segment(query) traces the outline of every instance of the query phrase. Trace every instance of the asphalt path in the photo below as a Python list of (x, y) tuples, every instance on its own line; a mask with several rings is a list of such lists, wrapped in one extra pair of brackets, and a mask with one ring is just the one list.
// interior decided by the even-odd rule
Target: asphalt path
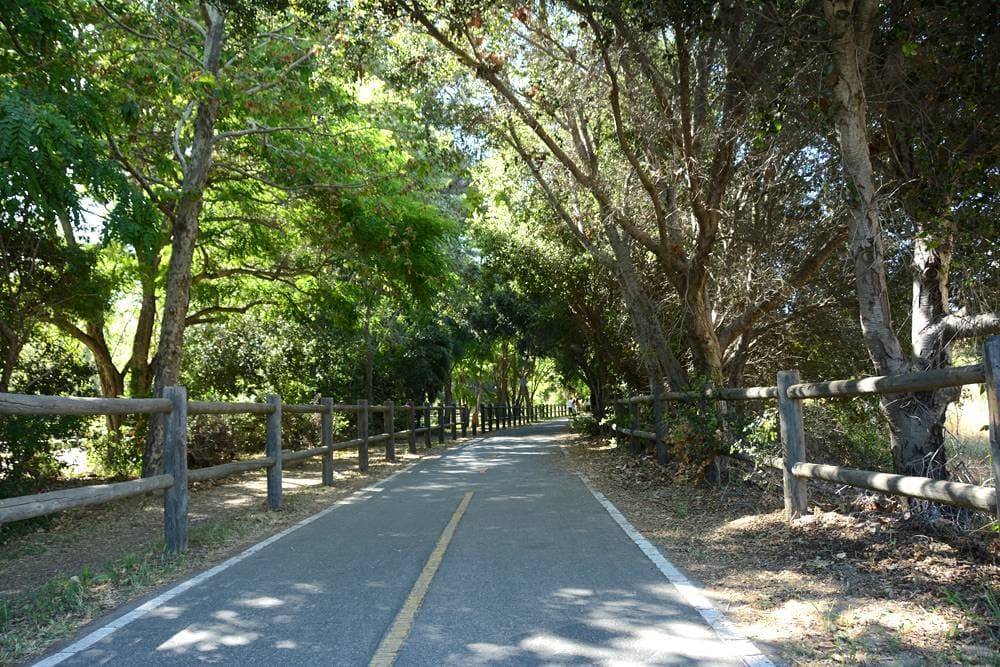
[(55, 657), (64, 665), (143, 665), (204, 663), (234, 665), (370, 665), (375, 658), (398, 665), (555, 664), (739, 665), (740, 642), (725, 642), (655, 564), (624, 531), (578, 476), (564, 468), (558, 444), (567, 427), (564, 419), (490, 435), (403, 471), (163, 601), (126, 610), (90, 628), (106, 635), (80, 650), (65, 649)]

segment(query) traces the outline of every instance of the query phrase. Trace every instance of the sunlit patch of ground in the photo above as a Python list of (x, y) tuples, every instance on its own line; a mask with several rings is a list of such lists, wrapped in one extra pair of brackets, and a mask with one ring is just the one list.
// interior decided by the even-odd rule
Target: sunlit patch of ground
[(21, 661), (40, 652), (98, 616), (165, 583), (215, 563), (315, 513), (347, 495), (429, 455), (441, 454), (446, 448), (436, 444), (428, 450), (420, 442), (417, 454), (408, 454), (405, 443), (397, 446), (397, 462), (386, 462), (383, 448), (371, 448), (369, 473), (358, 472), (356, 450), (335, 451), (333, 487), (321, 486), (321, 460), (315, 459), (283, 469), (284, 507), (277, 512), (266, 509), (266, 471), (254, 471), (218, 480), (193, 484), (189, 500), (190, 550), (182, 560), (167, 562), (162, 559), (163, 506), (161, 496), (151, 495), (59, 513), (29, 531), (22, 526), (0, 532), (0, 665)]
[(716, 488), (675, 483), (667, 471), (648, 458), (638, 459), (609, 447), (605, 440), (580, 437), (569, 446), (565, 464), (585, 473), (626, 515), (635, 526), (662, 548), (668, 557), (702, 583), (715, 604), (776, 659), (792, 664), (1000, 665), (1000, 543), (988, 530), (967, 531), (948, 523), (933, 526), (909, 519), (898, 502), (851, 493), (851, 502), (829, 489), (814, 487), (813, 500), (820, 506), (814, 515), (790, 525), (783, 519), (780, 480), (757, 476), (751, 485), (739, 477)]

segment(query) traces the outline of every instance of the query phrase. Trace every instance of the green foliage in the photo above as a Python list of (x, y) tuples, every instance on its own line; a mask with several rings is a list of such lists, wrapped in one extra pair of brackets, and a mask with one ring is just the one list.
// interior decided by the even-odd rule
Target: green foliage
[(809, 460), (819, 462), (830, 462), (855, 468), (887, 471), (892, 469), (892, 458), (887, 427), (882, 419), (877, 399), (866, 397), (856, 397), (850, 400), (805, 401), (803, 407), (804, 422), (806, 431)]
[[(61, 468), (54, 454), (86, 430), (87, 418), (68, 416), (53, 417), (0, 415), (0, 497), (18, 496), (42, 490), (58, 476)], [(12, 391), (48, 394), (87, 394), (93, 370), (81, 357), (78, 350), (55, 337), (45, 336), (36, 339), (24, 352), (21, 365), (12, 378)]]
[(591, 413), (582, 413), (572, 417), (570, 423), (573, 430), (577, 432), (592, 436), (600, 435), (603, 431), (602, 426)]
[(772, 457), (781, 456), (781, 452), (778, 411), (776, 407), (767, 407), (759, 411), (731, 418), (727, 421), (734, 436), (733, 448), (738, 451), (750, 456), (759, 462), (763, 462)]
[[(665, 441), (671, 462), (676, 468), (679, 475), (695, 482), (704, 479), (706, 467), (718, 456), (728, 454), (731, 448), (727, 445), (721, 422), (722, 416), (712, 401), (670, 401), (665, 414)], [(695, 380), (695, 390), (703, 389), (711, 385), (708, 380)], [(648, 405), (647, 421), (652, 421), (652, 406)]]
[(123, 420), (122, 424), (118, 430), (110, 431), (104, 425), (94, 426), (82, 440), (88, 455), (88, 462), (95, 475), (123, 479), (131, 479), (140, 475), (143, 451), (143, 429), (145, 421), (136, 417), (131, 417)]

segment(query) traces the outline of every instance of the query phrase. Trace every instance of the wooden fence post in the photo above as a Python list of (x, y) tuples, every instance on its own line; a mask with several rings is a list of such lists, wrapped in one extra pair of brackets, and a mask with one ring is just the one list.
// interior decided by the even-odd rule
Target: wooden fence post
[(408, 438), (408, 452), (412, 454), (417, 454), (416, 441), (416, 410), (414, 401), (410, 400), (407, 406), (408, 414), (408, 427), (409, 431)]
[(656, 381), (653, 384), (653, 398), (654, 430), (656, 437), (656, 452), (657, 460), (662, 466), (668, 463), (668, 453), (666, 445), (665, 402), (663, 398), (664, 388), (662, 382)]
[(487, 407), (488, 414), (488, 418), (486, 423), (489, 428), (487, 429), (491, 432), (495, 430), (495, 404), (490, 403)]
[(991, 336), (983, 343), (983, 361), (986, 379), (987, 398), (989, 415), (989, 437), (993, 480), (997, 491), (997, 500), (996, 515), (1000, 521), (1000, 336)]
[(173, 484), (164, 491), (164, 531), (165, 551), (168, 555), (172, 555), (185, 552), (188, 547), (188, 480), (187, 457), (187, 400), (186, 391), (183, 386), (169, 386), (164, 388), (164, 398), (171, 401), (172, 410), (166, 417), (166, 423), (163, 453), (165, 472), (173, 476)]
[(321, 398), (320, 403), (325, 409), (321, 414), (321, 446), (326, 449), (322, 458), (322, 484), (325, 486), (333, 486), (333, 422), (334, 402), (332, 398)]
[(440, 401), (436, 409), (438, 426), (438, 443), (443, 444), (445, 440), (445, 410), (443, 405)]
[(452, 441), (457, 440), (457, 431), (458, 425), (457, 423), (459, 418), (458, 413), (457, 407), (454, 403), (450, 406), (451, 416), (451, 437)]
[(385, 432), (389, 435), (386, 444), (386, 457), (389, 462), (396, 462), (395, 441), (395, 417), (394, 404), (392, 400), (385, 400), (386, 412), (383, 412), (385, 424)]
[(467, 403), (461, 406), (461, 429), (462, 437), (466, 438), (468, 434), (468, 429), (470, 414), (470, 409)]
[(266, 402), (274, 407), (274, 411), (266, 416), (266, 454), (273, 459), (273, 463), (269, 466), (267, 474), (267, 503), (270, 508), (276, 510), (281, 508), (282, 502), (282, 400), (280, 396), (275, 394), (271, 394), (266, 397)]
[(784, 504), (786, 519), (791, 520), (804, 515), (808, 509), (807, 482), (796, 477), (792, 472), (794, 465), (805, 461), (804, 426), (801, 401), (787, 397), (787, 387), (800, 382), (799, 370), (788, 370), (777, 373), (777, 383), (781, 441), (783, 448), (784, 469), (783, 474)]
[(359, 470), (362, 472), (367, 472), (369, 468), (369, 411), (367, 399), (359, 399), (358, 404), (358, 415), (357, 419), (358, 427), (358, 436), (361, 441), (359, 448)]
[[(638, 406), (635, 400), (631, 396), (628, 400), (630, 419), (630, 429), (635, 430), (639, 430), (639, 413)], [(642, 446), (637, 436), (633, 434), (630, 434), (630, 450), (633, 454), (637, 454), (641, 452)]]
[(425, 448), (432, 448), (431, 416), (431, 407), (429, 401), (425, 401), (424, 406), (424, 413), (425, 429), (424, 433), (425, 439)]

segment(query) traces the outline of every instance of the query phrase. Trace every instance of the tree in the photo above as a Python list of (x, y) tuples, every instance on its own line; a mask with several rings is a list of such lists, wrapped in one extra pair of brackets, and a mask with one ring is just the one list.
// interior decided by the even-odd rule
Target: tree
[[(783, 108), (787, 80), (796, 75), (785, 41), (787, 26), (795, 23), (796, 9), (772, 2), (752, 12), (741, 3), (697, 6), (669, 3), (654, 13), (634, 4), (581, 2), (530, 4), (515, 12), (458, 9), (447, 4), (401, 0), (395, 6), (480, 80), (494, 97), (498, 111), (483, 115), (486, 123), (521, 157), (563, 224), (594, 257), (615, 274), (651, 379), (667, 378), (673, 386), (687, 383), (687, 375), (659, 319), (656, 291), (666, 285), (677, 296), (696, 372), (721, 382), (727, 352), (814, 276), (844, 240), (844, 232), (837, 225), (827, 237), (789, 240), (800, 260), (788, 266), (762, 263), (754, 290), (721, 322), (717, 291), (728, 268), (714, 259), (736, 218), (728, 213), (740, 181), (770, 168), (766, 160), (745, 159), (764, 119), (780, 129), (774, 110)], [(648, 254), (660, 279), (651, 292), (639, 269)]]
[[(848, 187), (847, 197), (852, 212), (850, 245), (863, 340), (878, 374), (883, 375), (948, 367), (951, 363), (950, 349), (955, 342), (971, 336), (1000, 332), (1000, 316), (995, 312), (968, 312), (953, 301), (951, 265), (963, 215), (979, 197), (977, 189), (989, 180), (986, 156), (996, 151), (995, 132), (986, 131), (974, 144), (954, 152), (966, 139), (952, 135), (972, 131), (982, 123), (981, 110), (992, 106), (982, 95), (991, 95), (991, 87), (976, 79), (951, 79), (951, 85), (962, 90), (961, 102), (931, 120), (912, 107), (919, 100), (925, 103), (927, 91), (919, 76), (908, 77), (908, 52), (926, 48), (942, 56), (925, 61), (922, 73), (932, 75), (943, 59), (956, 68), (955, 58), (971, 58), (975, 65), (991, 63), (977, 73), (994, 78), (996, 39), (983, 39), (980, 30), (995, 30), (996, 22), (977, 16), (975, 9), (995, 18), (995, 8), (970, 3), (969, 13), (896, 3), (887, 17), (880, 16), (878, 3), (870, 0), (847, 2), (827, 0), (823, 5), (832, 62), (832, 114)], [(897, 471), (940, 479), (947, 477), (943, 427), (945, 410), (956, 396), (953, 391), (941, 390), (886, 397), (880, 402), (889, 424)], [(888, 281), (889, 264), (885, 249), (884, 207), (872, 155), (880, 139), (888, 142), (887, 172), (901, 181), (900, 206), (911, 223), (911, 350), (907, 351), (893, 324), (893, 298)], [(880, 130), (873, 132), (873, 115), (866, 90), (872, 80), (885, 96), (879, 106)], [(946, 31), (950, 38), (941, 49), (930, 44), (938, 38), (937, 30), (962, 18), (972, 23)]]

